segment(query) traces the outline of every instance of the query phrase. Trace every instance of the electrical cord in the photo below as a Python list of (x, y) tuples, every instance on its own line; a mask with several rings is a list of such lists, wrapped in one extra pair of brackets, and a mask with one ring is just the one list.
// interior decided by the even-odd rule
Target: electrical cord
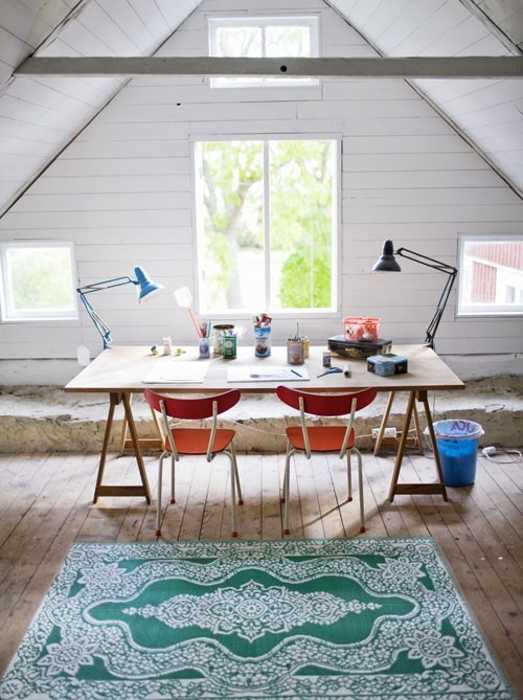
[[(515, 464), (523, 461), (523, 457), (521, 451), (516, 449), (512, 449), (493, 446), (488, 446), (482, 449), (482, 454), (487, 460), (497, 464)], [(498, 459), (500, 455), (502, 458)], [(503, 458), (503, 456), (507, 457), (509, 458)]]

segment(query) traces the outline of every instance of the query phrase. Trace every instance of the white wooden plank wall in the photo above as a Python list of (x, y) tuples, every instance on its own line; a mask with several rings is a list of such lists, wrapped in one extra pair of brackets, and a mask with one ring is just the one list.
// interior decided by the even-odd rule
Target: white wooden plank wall
[[(21, 76), (13, 79), (0, 94), (0, 215), (20, 191), (106, 102), (122, 84), (121, 80), (108, 78), (79, 80), (45, 76), (34, 78)], [(77, 15), (72, 18), (36, 53), (40, 56), (130, 55), (150, 55), (160, 44), (194, 8), (197, 0), (182, 0), (176, 3), (156, 2), (152, 0), (89, 0)], [(0, 0), (0, 83), (3, 75), (6, 80), (12, 72), (77, 4), (77, 0), (56, 0), (49, 2), (26, 0)]]
[[(489, 28), (457, 0), (336, 0), (330, 2), (342, 12), (354, 26), (387, 56), (454, 56), (478, 55), (495, 56), (512, 54), (497, 37), (489, 32)], [(507, 80), (418, 80), (413, 82), (424, 91), (523, 192), (523, 80)], [(487, 3), (485, 9), (490, 12), (489, 4), (496, 5), (498, 13), (509, 23), (516, 23), (515, 3)], [(523, 8), (519, 13), (523, 18)]]
[[(178, 285), (193, 285), (195, 272), (191, 143), (195, 140), (226, 134), (256, 135), (263, 133), (341, 135), (343, 139), (342, 186), (342, 312), (381, 315), (385, 333), (398, 341), (421, 341), (444, 279), (406, 263), (402, 275), (373, 275), (368, 272), (386, 238), (455, 263), (458, 233), (522, 233), (523, 204), (461, 138), (403, 81), (348, 80), (336, 82), (325, 80), (319, 88), (211, 91), (204, 80), (157, 77), (132, 81), (0, 222), (0, 237), (74, 240), (80, 284), (126, 273), (139, 262), (169, 290), (142, 307), (136, 305), (134, 288), (96, 294), (95, 304), (113, 327), (115, 343), (154, 343), (169, 333), (178, 344), (194, 339), (186, 315), (175, 307), (171, 293)], [(206, 0), (162, 49), (166, 55), (201, 55), (207, 51), (206, 18), (213, 12), (318, 12), (320, 16), (324, 55), (374, 55), (372, 51), (342, 19), (319, 0), (254, 1), (250, 0)], [(0, 357), (72, 357), (81, 341), (97, 351), (100, 343), (84, 315), (79, 324), (8, 325), (1, 327)], [(440, 329), (438, 349), (445, 354), (523, 352), (521, 319), (454, 319), (455, 296)], [(303, 327), (313, 340), (320, 341), (341, 330), (341, 320), (337, 318), (303, 321)], [(275, 321), (275, 342), (283, 342), (289, 331), (289, 321)]]

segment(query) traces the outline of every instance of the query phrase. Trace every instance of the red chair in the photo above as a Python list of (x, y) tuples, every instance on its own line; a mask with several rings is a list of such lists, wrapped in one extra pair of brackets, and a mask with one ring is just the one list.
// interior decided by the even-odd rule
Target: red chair
[[(233, 407), (240, 399), (240, 391), (232, 390), (221, 394), (203, 398), (185, 399), (168, 397), (147, 389), (143, 392), (145, 399), (152, 409), (162, 413), (165, 438), (163, 450), (159, 460), (157, 514), (156, 527), (156, 536), (161, 537), (161, 509), (163, 461), (166, 456), (171, 455), (171, 503), (175, 503), (175, 463), (183, 455), (205, 455), (208, 462), (212, 461), (217, 454), (222, 453), (228, 456), (231, 466), (231, 508), (232, 536), (237, 538), (236, 521), (236, 488), (238, 492), (238, 504), (243, 504), (236, 457), (233, 442), (235, 430), (217, 428), (217, 416)], [(169, 418), (184, 420), (199, 420), (212, 417), (211, 428), (179, 428), (169, 424)]]
[[(290, 484), (290, 459), (297, 452), (303, 452), (309, 460), (313, 453), (338, 453), (340, 459), (347, 458), (348, 501), (352, 500), (351, 452), (356, 453), (358, 461), (360, 519), (360, 532), (365, 532), (362, 463), (361, 454), (355, 446), (355, 432), (353, 426), (355, 412), (369, 405), (375, 398), (377, 393), (375, 389), (366, 389), (344, 394), (315, 394), (290, 388), (286, 386), (278, 386), (277, 391), (278, 398), (287, 405), (300, 411), (300, 426), (288, 427), (286, 431), (288, 444), (283, 484), (284, 522), (284, 534), (290, 534), (288, 527), (288, 508)], [(349, 414), (347, 426), (322, 426), (308, 427), (305, 421), (305, 414), (320, 416), (339, 416)]]

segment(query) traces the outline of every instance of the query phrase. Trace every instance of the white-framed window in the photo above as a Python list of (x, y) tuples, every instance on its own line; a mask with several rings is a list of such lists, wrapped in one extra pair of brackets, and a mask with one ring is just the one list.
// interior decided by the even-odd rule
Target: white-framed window
[[(314, 15), (309, 16), (245, 17), (212, 17), (208, 19), (209, 33), (209, 56), (224, 57), (319, 57), (319, 17)], [(319, 80), (312, 78), (297, 78), (247, 77), (214, 77), (210, 79), (210, 86), (214, 88), (249, 87), (281, 87), (318, 85)]]
[(273, 314), (337, 313), (338, 295), (338, 230), (339, 226), (338, 183), (340, 141), (332, 138), (247, 137), (243, 139), (202, 141), (195, 144), (196, 212), (198, 254), (198, 295), (200, 312), (210, 315), (247, 315), (266, 310)]
[(523, 234), (517, 235), (468, 235), (460, 237), (460, 273), (458, 315), (508, 315), (523, 314)]
[(2, 321), (36, 321), (62, 319), (78, 319), (78, 312), (74, 281), (75, 269), (73, 243), (59, 241), (12, 241), (0, 243), (0, 296), (2, 317)]

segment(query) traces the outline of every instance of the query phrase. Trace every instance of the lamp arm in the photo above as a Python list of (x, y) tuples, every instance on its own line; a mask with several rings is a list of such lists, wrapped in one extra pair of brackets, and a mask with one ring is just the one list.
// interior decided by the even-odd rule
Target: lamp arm
[(406, 259), (446, 274), (447, 278), (444, 286), (437, 303), (435, 312), (427, 327), (426, 331), (425, 342), (429, 347), (434, 348), (434, 339), (449, 299), (457, 274), (457, 268), (448, 264), (417, 252), (402, 247), (397, 250), (396, 254)]
[(76, 291), (80, 294), (88, 294), (94, 292), (121, 286), (131, 283), (137, 285), (137, 281), (128, 276), (121, 276), (123, 277), (112, 278), (80, 287)]
[(457, 268), (446, 263), (432, 258), (412, 250), (401, 247), (396, 252), (396, 254), (404, 258), (425, 266), (448, 274), (457, 273)]
[(429, 347), (434, 348), (434, 339), (442, 317), (446, 307), (457, 275), (457, 271), (449, 274), (436, 307), (436, 310), (427, 328), (425, 342)]
[(110, 328), (94, 309), (91, 303), (82, 290), (78, 290), (81, 301), (86, 311), (100, 335), (102, 339), (104, 349), (111, 347), (112, 341), (112, 336)]

